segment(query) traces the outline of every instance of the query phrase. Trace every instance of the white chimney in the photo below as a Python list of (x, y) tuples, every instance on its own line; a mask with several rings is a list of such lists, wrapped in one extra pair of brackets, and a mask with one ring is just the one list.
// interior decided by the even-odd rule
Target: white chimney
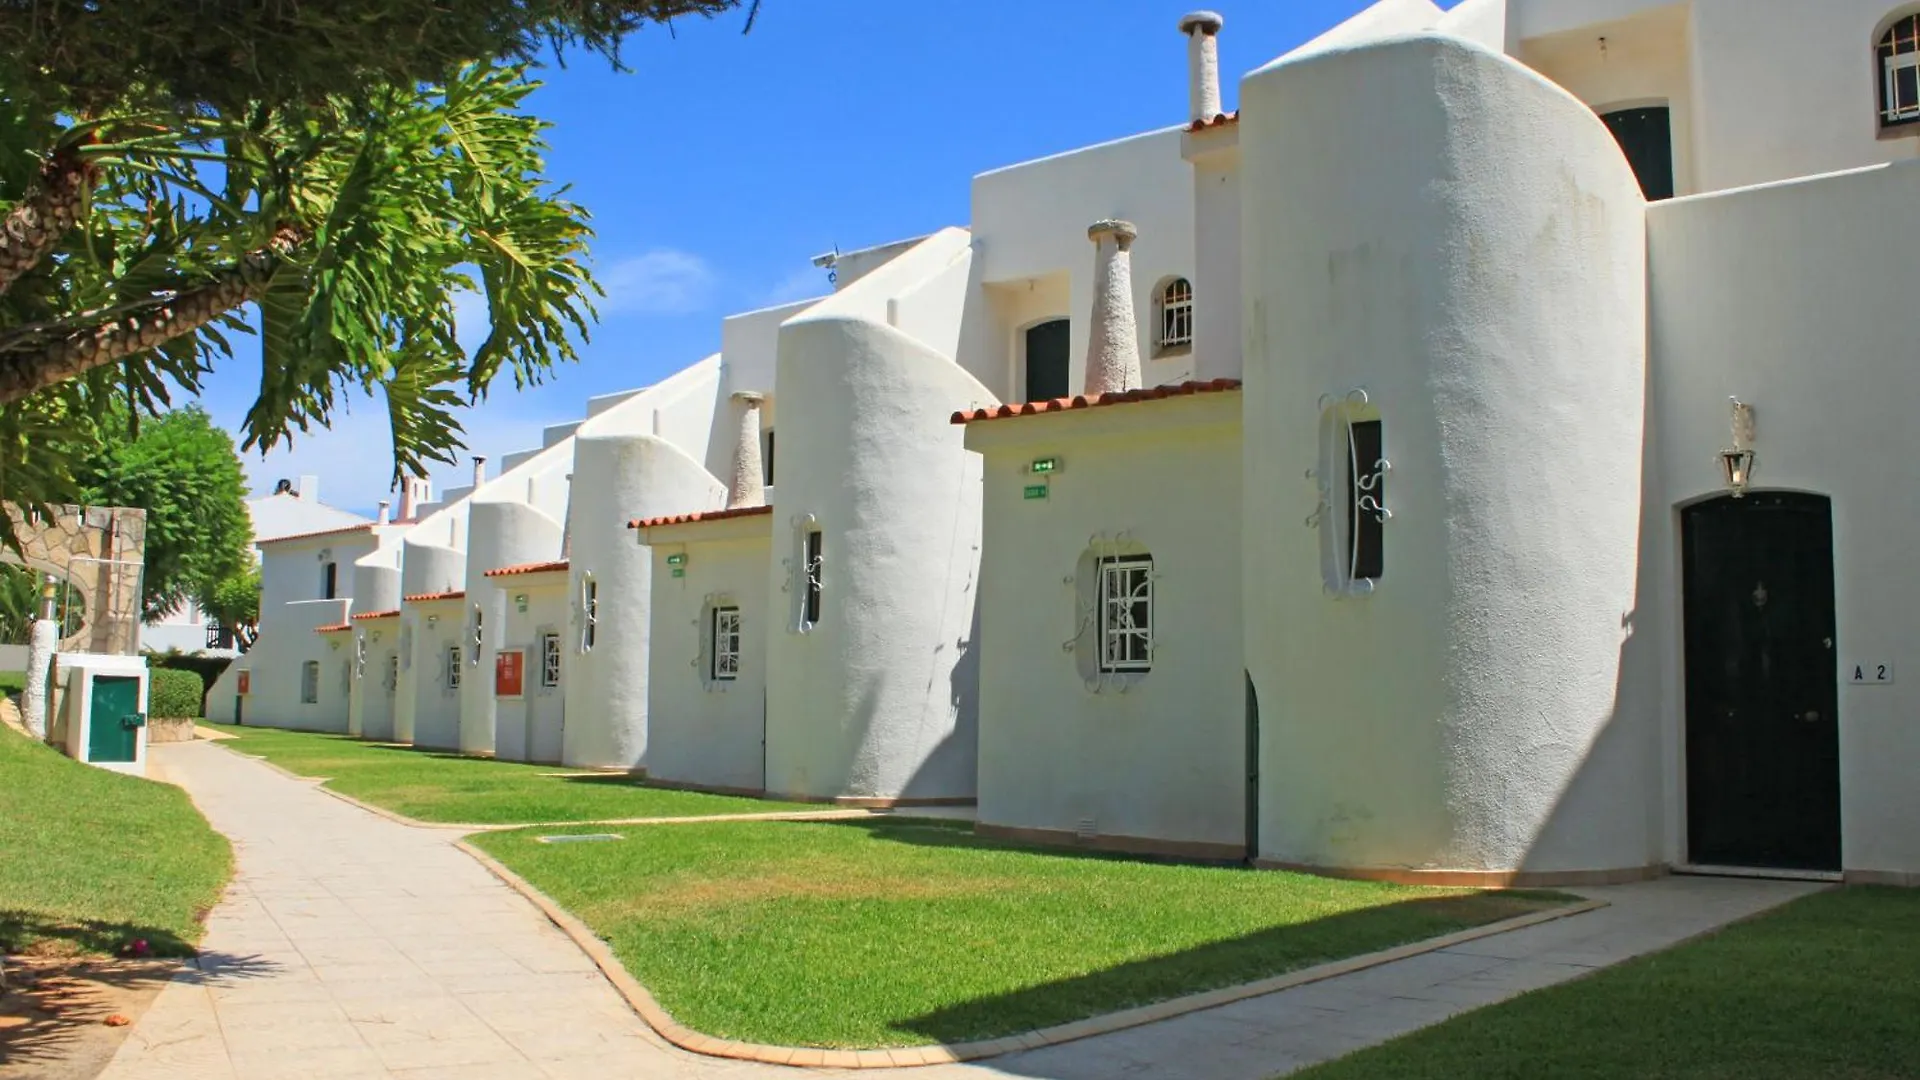
[(476, 490), (485, 482), (485, 466), (488, 458), (483, 455), (476, 455), (472, 458), (473, 472), (473, 486)]
[(1224, 24), (1222, 17), (1213, 11), (1196, 11), (1183, 16), (1179, 23), (1180, 32), (1188, 37), (1191, 121), (1209, 122), (1223, 114), (1216, 36)]
[(381, 500), (378, 504), (378, 516), (377, 523), (380, 525), (386, 525), (390, 523), (390, 512), (391, 504), (390, 500)]
[(319, 478), (314, 475), (302, 475), (299, 479), (297, 491), (297, 496), (304, 501), (317, 503), (319, 499)]
[(408, 477), (401, 480), (400, 521), (407, 522), (415, 520), (420, 504), (425, 501), (425, 485), (421, 477)]
[(761, 452), (761, 408), (764, 396), (753, 392), (737, 392), (730, 396), (741, 408), (727, 509), (761, 506), (765, 503), (764, 477)]
[(1096, 261), (1093, 285), (1093, 304), (1086, 363), (1084, 392), (1089, 395), (1121, 392), (1142, 387), (1142, 378), (1132, 294), (1130, 247), (1138, 232), (1132, 223), (1119, 220), (1102, 220), (1089, 227), (1088, 234), (1096, 247)]

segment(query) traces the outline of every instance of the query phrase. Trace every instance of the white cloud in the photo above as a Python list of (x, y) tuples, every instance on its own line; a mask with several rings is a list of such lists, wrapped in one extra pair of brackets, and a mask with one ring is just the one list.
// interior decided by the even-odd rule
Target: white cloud
[(825, 272), (818, 268), (809, 266), (795, 271), (772, 288), (765, 297), (765, 305), (776, 306), (800, 300), (822, 297), (833, 291)]
[(597, 305), (602, 314), (631, 313), (650, 315), (687, 315), (707, 310), (713, 299), (718, 275), (701, 256), (682, 251), (662, 248), (617, 260), (598, 268), (597, 275), (607, 295)]

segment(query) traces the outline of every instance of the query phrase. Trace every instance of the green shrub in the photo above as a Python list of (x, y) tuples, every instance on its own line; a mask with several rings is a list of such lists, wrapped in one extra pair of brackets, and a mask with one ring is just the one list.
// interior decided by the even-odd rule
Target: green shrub
[(148, 715), (154, 719), (199, 719), (203, 714), (204, 687), (200, 677), (195, 672), (155, 668), (150, 674)]
[(234, 661), (232, 657), (182, 653), (176, 650), (164, 652), (148, 651), (144, 653), (150, 668), (187, 671), (195, 673), (202, 683), (204, 694)]

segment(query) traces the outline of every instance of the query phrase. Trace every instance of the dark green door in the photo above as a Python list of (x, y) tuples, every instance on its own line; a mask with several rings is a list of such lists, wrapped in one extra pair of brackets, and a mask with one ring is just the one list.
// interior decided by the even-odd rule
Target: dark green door
[(139, 706), (139, 679), (131, 676), (95, 676), (93, 682), (89, 723), (88, 760), (98, 762), (133, 762), (136, 757), (138, 729), (144, 722)]
[(1042, 401), (1070, 396), (1071, 323), (1066, 319), (1058, 319), (1033, 326), (1025, 332), (1025, 401)]
[(1683, 515), (1688, 860), (1693, 864), (1836, 871), (1841, 866), (1835, 613), (1831, 515), (1827, 498), (1768, 492), (1739, 499), (1723, 498), (1688, 508)]
[(1657, 201), (1673, 198), (1675, 190), (1670, 110), (1667, 106), (1620, 110), (1601, 116), (1620, 144), (1648, 200)]

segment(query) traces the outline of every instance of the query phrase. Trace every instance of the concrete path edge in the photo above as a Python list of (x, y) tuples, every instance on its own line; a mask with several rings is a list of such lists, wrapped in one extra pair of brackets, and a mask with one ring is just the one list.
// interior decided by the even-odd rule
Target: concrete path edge
[(1001, 1038), (956, 1044), (861, 1050), (832, 1050), (752, 1043), (709, 1036), (682, 1025), (623, 966), (606, 943), (585, 924), (517, 873), (464, 839), (453, 844), (534, 905), (587, 955), (642, 1020), (664, 1039), (683, 1050), (702, 1055), (768, 1064), (853, 1069), (913, 1067), (967, 1062), (1056, 1045), (1141, 1026), (1349, 974), (1453, 946), (1591, 912), (1609, 906), (1606, 901), (1590, 899), (1235, 986), (1225, 987)]

